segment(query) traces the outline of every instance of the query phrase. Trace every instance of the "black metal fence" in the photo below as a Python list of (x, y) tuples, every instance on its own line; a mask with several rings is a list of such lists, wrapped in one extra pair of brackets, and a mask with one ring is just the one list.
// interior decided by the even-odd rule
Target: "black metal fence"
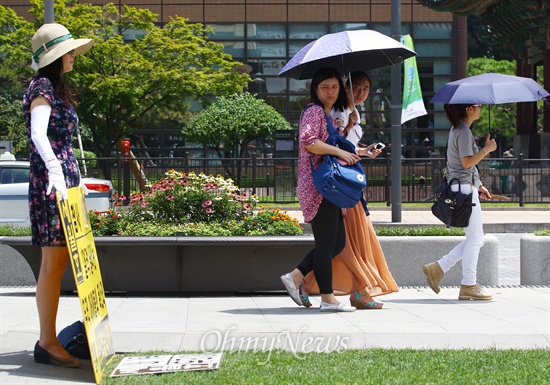
[[(102, 178), (109, 177), (103, 170), (107, 170), (119, 196), (127, 195), (132, 191), (137, 191), (146, 183), (152, 183), (163, 177), (167, 171), (173, 169), (178, 171), (210, 174), (231, 177), (240, 188), (248, 194), (256, 194), (262, 202), (289, 203), (297, 202), (296, 192), (297, 176), (297, 158), (273, 158), (259, 157), (253, 154), (250, 158), (195, 158), (189, 157), (143, 158), (134, 158), (134, 171), (122, 157), (87, 159), (88, 168), (87, 175)], [(493, 193), (505, 196), (522, 205), (526, 203), (550, 203), (550, 159), (523, 159), (521, 156), (517, 158), (492, 158), (483, 160), (478, 166), (483, 184)], [(417, 202), (430, 201), (435, 190), (441, 183), (445, 166), (445, 158), (402, 158), (402, 202)], [(365, 192), (366, 199), (371, 202), (386, 202), (389, 206), (391, 197), (391, 160), (389, 154), (384, 158), (370, 159), (366, 158), (362, 160), (368, 182)]]

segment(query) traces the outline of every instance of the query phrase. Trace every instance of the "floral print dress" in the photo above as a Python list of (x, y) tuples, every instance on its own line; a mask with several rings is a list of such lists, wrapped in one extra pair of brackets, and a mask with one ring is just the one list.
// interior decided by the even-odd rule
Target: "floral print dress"
[(48, 100), (52, 108), (47, 133), (53, 152), (60, 161), (65, 178), (67, 188), (78, 186), (80, 181), (80, 174), (72, 143), (72, 136), (77, 127), (78, 119), (73, 106), (64, 102), (54, 95), (53, 86), (49, 79), (42, 77), (36, 77), (31, 82), (23, 97), (23, 112), (27, 131), (30, 155), (29, 207), (32, 236), (32, 244), (38, 246), (55, 246), (59, 247), (66, 246), (65, 238), (56, 201), (55, 188), (47, 196), (48, 178), (48, 170), (31, 138), (31, 119), (30, 108), (31, 104), (37, 97), (42, 96)]

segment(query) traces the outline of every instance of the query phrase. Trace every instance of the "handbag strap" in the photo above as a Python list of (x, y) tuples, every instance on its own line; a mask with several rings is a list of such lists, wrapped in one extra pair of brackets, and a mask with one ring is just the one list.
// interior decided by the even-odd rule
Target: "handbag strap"
[[(448, 142), (447, 140), (445, 151), (445, 167), (443, 175), (444, 179), (447, 180), (448, 174), (448, 159), (447, 155), (448, 149)], [(472, 177), (471, 186), (473, 187), (475, 181), (474, 174), (473, 172), (471, 176)], [(476, 164), (475, 166), (479, 174), (479, 169)], [(449, 185), (452, 185), (450, 184), (452, 183), (448, 182)], [(460, 187), (460, 182), (459, 184), (459, 189)], [(455, 179), (457, 178), (452, 178)]]

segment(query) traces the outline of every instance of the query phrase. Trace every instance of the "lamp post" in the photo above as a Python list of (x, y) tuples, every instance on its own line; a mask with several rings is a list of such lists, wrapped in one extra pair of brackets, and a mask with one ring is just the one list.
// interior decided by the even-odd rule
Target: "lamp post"
[[(401, 222), (402, 198), (402, 194), (401, 187), (402, 183), (401, 172), (401, 112), (402, 106), (400, 85), (401, 86), (400, 75), (401, 65), (394, 65), (391, 69), (391, 115), (392, 119), (391, 138), (391, 179), (392, 183), (391, 188), (392, 222)], [(401, 38), (401, 0), (391, 0), (391, 36), (399, 42)]]
[(44, 0), (44, 24), (50, 23), (54, 23), (55, 18), (54, 17), (54, 0)]

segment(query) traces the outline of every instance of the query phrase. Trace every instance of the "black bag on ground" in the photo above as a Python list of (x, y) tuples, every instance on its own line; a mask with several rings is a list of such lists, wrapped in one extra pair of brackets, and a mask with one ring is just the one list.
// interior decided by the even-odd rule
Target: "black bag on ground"
[[(468, 227), (470, 216), (471, 216), (472, 208), (476, 204), (472, 202), (472, 193), (468, 194), (461, 193), (460, 188), (460, 181), (456, 178), (451, 179), (448, 183), (445, 177), (443, 182), (436, 192), (434, 198), (434, 203), (431, 208), (432, 213), (448, 227)], [(455, 180), (458, 185), (458, 191), (454, 193), (451, 189), (451, 185)]]
[(68, 326), (61, 330), (57, 337), (61, 345), (73, 356), (80, 359), (90, 359), (90, 352), (86, 334), (83, 322), (77, 321), (72, 324)]

